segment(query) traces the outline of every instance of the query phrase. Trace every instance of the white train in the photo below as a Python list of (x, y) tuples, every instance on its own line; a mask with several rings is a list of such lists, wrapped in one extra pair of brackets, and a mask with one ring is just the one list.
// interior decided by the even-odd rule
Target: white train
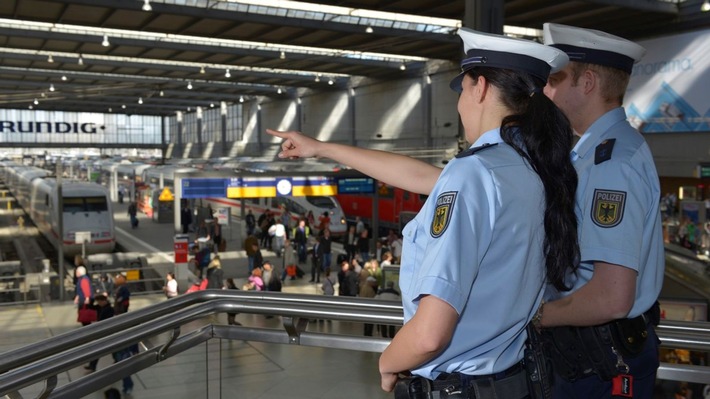
[(107, 189), (97, 184), (71, 180), (62, 180), (63, 218), (63, 230), (60, 235), (58, 229), (58, 208), (57, 183), (55, 177), (49, 177), (49, 172), (40, 168), (20, 166), (10, 163), (2, 163), (2, 175), (9, 189), (43, 235), (58, 249), (61, 244), (65, 256), (69, 257), (82, 253), (82, 243), (76, 243), (76, 232), (88, 232), (91, 237), (83, 249), (86, 254), (113, 252), (116, 244), (112, 206)]

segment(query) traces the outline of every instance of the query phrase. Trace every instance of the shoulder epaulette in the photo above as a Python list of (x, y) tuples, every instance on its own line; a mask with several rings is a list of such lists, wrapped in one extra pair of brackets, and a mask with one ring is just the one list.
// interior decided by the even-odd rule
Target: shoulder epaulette
[(462, 151), (455, 156), (456, 158), (460, 158), (469, 156), (474, 154), (479, 151), (495, 146), (499, 143), (487, 143), (480, 146), (475, 147)]
[(613, 149), (616, 139), (613, 138), (605, 140), (596, 147), (595, 151), (595, 155), (594, 164), (597, 165), (611, 159)]

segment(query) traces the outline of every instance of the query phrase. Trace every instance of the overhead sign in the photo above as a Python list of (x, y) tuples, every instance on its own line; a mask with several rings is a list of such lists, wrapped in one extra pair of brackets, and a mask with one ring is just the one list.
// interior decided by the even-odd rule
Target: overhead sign
[(280, 196), (332, 196), (339, 192), (334, 178), (318, 176), (297, 176), (295, 177), (244, 177), (222, 178), (183, 178), (182, 183), (182, 198), (208, 198), (212, 197), (221, 198), (266, 198)]
[(159, 201), (174, 201), (174, 196), (168, 187), (165, 187), (162, 191), (159, 197)]
[(359, 177), (357, 178), (336, 178), (337, 186), (337, 190), (338, 194), (374, 194), (375, 190), (375, 179), (368, 177)]

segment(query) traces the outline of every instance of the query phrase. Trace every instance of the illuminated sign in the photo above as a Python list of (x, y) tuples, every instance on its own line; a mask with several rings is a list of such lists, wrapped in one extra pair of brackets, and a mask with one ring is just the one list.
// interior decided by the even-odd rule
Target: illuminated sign
[(6, 121), (0, 121), (0, 133), (61, 133), (59, 134), (69, 133), (80, 134), (78, 133), (92, 134), (96, 134), (98, 129), (104, 130), (105, 126), (98, 126), (94, 123), (81, 123), (75, 122), (71, 123), (65, 122), (38, 122)]

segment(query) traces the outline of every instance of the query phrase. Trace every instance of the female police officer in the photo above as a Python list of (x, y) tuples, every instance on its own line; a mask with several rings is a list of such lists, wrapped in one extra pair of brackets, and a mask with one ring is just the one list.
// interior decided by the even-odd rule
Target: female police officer
[(425, 397), (431, 392), (439, 392), (439, 397), (485, 398), (500, 397), (515, 399), (529, 396), (525, 376), (520, 364), (526, 337), (525, 328), (541, 301), (545, 279), (563, 290), (563, 273), (577, 258), (576, 227), (573, 202), (577, 179), (569, 157), (572, 133), (568, 122), (551, 101), (541, 93), (551, 69), (555, 70), (567, 63), (567, 56), (561, 51), (533, 42), (480, 33), (463, 28), (459, 31), (466, 51), (461, 73), (450, 86), (460, 92), (458, 107), (467, 140), (474, 144), (441, 169), (400, 155), (317, 141), (295, 132), (266, 131), (283, 139), (281, 157), (327, 157), (348, 165), (387, 183), (430, 196), (416, 218), (408, 223), (403, 233), (405, 239), (400, 276), (406, 323), (380, 357), (381, 386), (386, 391), (392, 391), (400, 373), (411, 371)]

